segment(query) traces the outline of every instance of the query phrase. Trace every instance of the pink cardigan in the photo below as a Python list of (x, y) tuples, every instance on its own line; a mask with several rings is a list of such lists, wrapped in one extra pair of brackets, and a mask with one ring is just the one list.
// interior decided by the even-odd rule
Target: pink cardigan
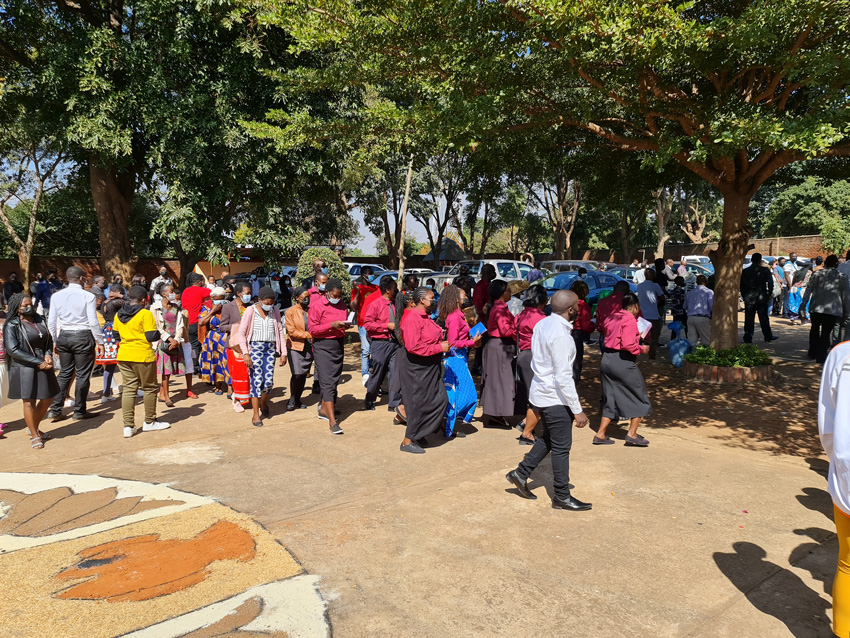
[[(239, 345), (243, 354), (250, 354), (250, 341), (253, 330), (253, 322), (255, 310), (254, 303), (246, 309), (239, 326), (238, 337), (237, 337)], [(276, 351), (284, 359), (286, 359), (286, 349), (284, 345), (284, 339), (282, 322), (280, 312), (278, 308), (274, 307), (271, 313), (274, 325), (276, 342)]]

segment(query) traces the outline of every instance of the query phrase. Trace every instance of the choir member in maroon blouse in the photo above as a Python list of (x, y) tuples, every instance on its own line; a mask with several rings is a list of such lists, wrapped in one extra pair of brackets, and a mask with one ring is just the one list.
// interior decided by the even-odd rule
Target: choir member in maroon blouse
[(458, 417), (465, 424), (471, 424), (478, 402), (478, 394), (468, 366), (469, 348), (476, 348), (481, 344), (482, 333), (470, 338), (470, 327), (462, 308), (467, 299), (466, 291), (457, 286), (451, 285), (443, 289), (438, 305), (438, 323), (445, 325), (446, 335), (450, 348), (445, 364), (444, 380), (449, 402), (446, 417), (445, 437), (449, 438), (453, 436), (465, 437), (467, 433), (455, 427)]
[(619, 415), (630, 419), (630, 426), (625, 439), (625, 445), (644, 447), (648, 446), (649, 441), (637, 433), (641, 418), (651, 413), (652, 409), (648, 396), (644, 379), (636, 364), (636, 358), (641, 354), (648, 354), (650, 346), (641, 346), (637, 318), (641, 310), (637, 295), (629, 292), (623, 295), (622, 308), (607, 319), (605, 326), (605, 341), (600, 369), (602, 388), (602, 420), (592, 444), (599, 445), (609, 445), (615, 442), (605, 434), (611, 421)]
[(311, 296), (308, 317), (310, 334), (313, 338), (313, 350), (316, 374), (320, 390), (320, 404), (318, 418), (329, 421), (330, 433), (342, 435), (343, 431), (336, 422), (335, 404), (337, 396), (337, 387), (342, 372), (347, 309), (343, 299), (342, 283), (338, 278), (328, 279), (324, 291), (318, 291)]
[(500, 427), (511, 427), (504, 417), (515, 415), (515, 365), (514, 358), (516, 354), (516, 320), (506, 304), (511, 295), (507, 282), (503, 280), (493, 280), (488, 289), (492, 305), (489, 312), (487, 323), (488, 339), (483, 347), (482, 384), (481, 403), (483, 411), (482, 419), (485, 425)]
[(581, 373), (583, 366), (584, 344), (595, 330), (595, 326), (591, 318), (591, 309), (585, 300), (589, 292), (589, 288), (586, 282), (581, 279), (576, 279), (569, 288), (579, 297), (578, 310), (578, 314), (574, 322), (572, 334), (576, 347), (576, 355), (573, 365), (573, 377), (576, 387), (579, 387), (581, 379)]
[(523, 302), (524, 308), (517, 318), (517, 338), (519, 351), (516, 359), (518, 381), (517, 386), (517, 408), (526, 414), (522, 433), (519, 438), (520, 445), (533, 445), (534, 441), (533, 431), (540, 419), (539, 413), (531, 404), (528, 399), (533, 373), (531, 367), (532, 356), (531, 347), (533, 329), (545, 316), (545, 309), (549, 302), (548, 294), (542, 286), (534, 285), (529, 288), (525, 301)]
[(400, 368), (400, 379), (407, 415), (406, 433), (400, 447), (401, 451), (417, 454), (425, 453), (420, 441), (443, 426), (448, 405), (448, 400), (442, 373), (442, 357), (449, 349), (449, 342), (443, 340), (443, 331), (430, 317), (436, 308), (433, 291), (426, 287), (418, 287), (413, 292), (414, 308), (403, 317), (402, 334), (405, 351), (397, 353), (406, 360)]
[(389, 407), (395, 410), (401, 403), (401, 394), (395, 369), (398, 345), (394, 335), (396, 311), (394, 302), (397, 292), (397, 284), (391, 277), (385, 276), (380, 279), (379, 290), (381, 297), (371, 302), (366, 308), (361, 322), (371, 343), (371, 362), (370, 373), (366, 387), (365, 410), (374, 410), (379, 390), (388, 374), (390, 380)]

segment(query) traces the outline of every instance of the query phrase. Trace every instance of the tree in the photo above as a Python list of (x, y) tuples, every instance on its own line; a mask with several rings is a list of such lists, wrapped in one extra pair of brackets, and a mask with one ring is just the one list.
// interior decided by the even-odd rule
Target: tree
[[(418, 241), (416, 237), (410, 233), (406, 233), (404, 244), (404, 254), (405, 258), (421, 254), (427, 249), (427, 244)], [(391, 265), (389, 270), (396, 270), (398, 267), (398, 258), (393, 259), (394, 253), (388, 251), (385, 243), (379, 240), (375, 246), (379, 256), (390, 256)], [(394, 260), (396, 263), (393, 265)]]
[(807, 178), (801, 183), (788, 188), (776, 196), (769, 206), (765, 226), (767, 232), (781, 236), (815, 234), (820, 234), (827, 220), (850, 220), (850, 182), (844, 180), (828, 181), (811, 176)]
[[(39, 217), (45, 196), (61, 186), (63, 175), (61, 166), (66, 157), (67, 150), (56, 138), (34, 135), (19, 123), (0, 135), (0, 220), (14, 243), (17, 253), (21, 280), (25, 285), (29, 283), (30, 265), (36, 241)], [(14, 202), (16, 207), (27, 207), (27, 220), (25, 232), (20, 232), (12, 222), (11, 207), (7, 207), (8, 202)]]
[[(737, 305), (740, 269), (749, 241), (748, 202), (777, 170), (791, 163), (818, 156), (850, 154), (850, 58), (847, 54), (850, 0), (808, 0), (672, 3), (595, 0), (505, 0), (500, 3), (460, 2), (426, 5), (389, 0), (377, 6), (329, 0), (312, 4), (275, 4), (266, 18), (288, 24), (302, 48), (342, 50), (341, 64), (355, 82), (386, 86), (416, 101), (416, 115), (443, 123), (443, 133), (465, 143), (511, 132), (572, 128), (624, 151), (650, 153), (657, 166), (673, 160), (717, 188), (723, 197), (724, 213), (718, 249), (711, 254), (717, 273), (711, 341), (715, 347), (728, 348), (737, 343)], [(354, 71), (354, 61), (370, 60)]]

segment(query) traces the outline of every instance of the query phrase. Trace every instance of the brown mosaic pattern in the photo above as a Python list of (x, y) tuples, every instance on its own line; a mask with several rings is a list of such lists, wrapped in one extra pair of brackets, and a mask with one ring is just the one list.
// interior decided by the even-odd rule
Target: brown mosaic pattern
[(31, 537), (41, 537), (114, 520), (121, 517), (167, 506), (182, 505), (183, 501), (170, 500), (160, 501), (142, 501), (142, 496), (117, 499), (117, 488), (112, 488), (76, 494), (67, 486), (30, 494), (9, 490), (0, 490), (0, 501), (11, 508), (0, 521), (0, 534)]
[(241, 628), (247, 625), (262, 614), (263, 606), (262, 600), (257, 596), (249, 599), (232, 612), (219, 621), (201, 629), (183, 635), (179, 638), (221, 638), (225, 637), (236, 638), (288, 638), (288, 633), (280, 631), (265, 632), (242, 630)]

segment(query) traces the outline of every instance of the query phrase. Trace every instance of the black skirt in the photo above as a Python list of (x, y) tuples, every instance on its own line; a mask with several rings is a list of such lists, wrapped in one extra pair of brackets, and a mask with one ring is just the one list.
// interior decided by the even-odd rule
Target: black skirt
[(396, 354), (396, 367), (398, 371), (407, 419), (406, 438), (413, 440), (421, 439), (443, 427), (448, 406), (448, 399), (443, 378), (442, 355), (421, 356), (410, 353), (403, 349), (399, 349)]
[(532, 350), (522, 350), (518, 353), (516, 361), (516, 386), (515, 413), (525, 415), (529, 406), (529, 399), (530, 387), (533, 376), (533, 372), (531, 368), (532, 356)]
[(53, 368), (46, 370), (25, 366), (9, 366), (9, 388), (8, 399), (38, 400), (43, 399), (54, 399), (59, 392), (59, 387)]
[(312, 343), (306, 342), (302, 351), (298, 351), (290, 348), (288, 357), (291, 374), (294, 376), (299, 375), (308, 375), (313, 362), (313, 352)]
[(505, 416), (512, 416), (514, 412), (516, 385), (515, 380), (514, 359), (516, 352), (516, 344), (514, 340), (503, 338), (491, 338), (483, 348), (483, 362), (481, 403), (484, 414), (492, 417)]
[(646, 416), (652, 412), (651, 405), (647, 393), (644, 379), (635, 362), (636, 356), (628, 352), (605, 350), (602, 356), (600, 371), (602, 386), (602, 416), (608, 418), (622, 417), (627, 419)]
[(337, 388), (342, 372), (344, 351), (343, 338), (338, 339), (316, 339), (313, 344), (313, 354), (316, 366), (316, 375), (319, 385), (322, 402), (332, 402), (336, 400)]

